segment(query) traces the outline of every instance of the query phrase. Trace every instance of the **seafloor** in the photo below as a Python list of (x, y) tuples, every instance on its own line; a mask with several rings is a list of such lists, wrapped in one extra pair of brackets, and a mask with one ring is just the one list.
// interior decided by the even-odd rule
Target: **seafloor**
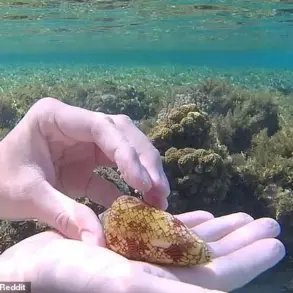
[[(238, 292), (292, 292), (290, 281), (292, 274), (290, 258), (293, 254), (293, 241), (292, 237), (293, 211), (292, 191), (293, 185), (293, 85), (293, 71), (260, 69), (237, 69), (229, 70), (202, 68), (145, 67), (126, 68), (89, 66), (85, 67), (27, 67), (0, 68), (0, 98), (1, 104), (0, 127), (2, 138), (21, 119), (31, 105), (40, 98), (47, 96), (58, 98), (67, 103), (108, 113), (123, 113), (129, 115), (147, 135), (160, 152), (172, 191), (169, 210), (172, 214), (198, 209), (205, 209), (217, 215), (241, 211), (247, 212), (256, 218), (267, 216), (277, 219), (282, 227), (281, 238), (288, 251), (288, 257), (272, 271), (269, 271)], [(0, 225), (0, 252), (21, 240), (49, 227), (35, 221), (25, 222), (14, 222), (2, 221)], [(123, 193), (133, 193), (132, 189), (123, 182), (115, 170), (100, 168), (95, 172), (114, 182)], [(80, 199), (98, 214), (103, 208), (85, 199)], [(269, 283), (273, 275), (276, 280), (274, 284)]]

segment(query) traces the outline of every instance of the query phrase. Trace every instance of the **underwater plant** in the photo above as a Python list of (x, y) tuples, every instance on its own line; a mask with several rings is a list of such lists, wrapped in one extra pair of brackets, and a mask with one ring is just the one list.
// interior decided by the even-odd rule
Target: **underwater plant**
[[(209, 115), (210, 122), (214, 125), (219, 141), (226, 146), (231, 153), (246, 152), (251, 146), (252, 136), (260, 132), (260, 130), (266, 128), (269, 136), (277, 132), (280, 127), (279, 118), (279, 108), (274, 99), (274, 95), (270, 93), (246, 90), (232, 86), (225, 81), (212, 80), (208, 80), (198, 84), (197, 86), (193, 86), (184, 93), (175, 94), (171, 107), (177, 107), (185, 104), (194, 103), (205, 113)], [(168, 109), (163, 109), (160, 115), (163, 117)]]
[(196, 104), (187, 104), (169, 110), (165, 117), (160, 119), (157, 124), (151, 130), (148, 135), (152, 143), (159, 151), (162, 157), (164, 169), (169, 180), (172, 192), (170, 198), (169, 212), (184, 212), (193, 210), (196, 208), (203, 208), (212, 203), (221, 202), (225, 197), (230, 186), (229, 169), (230, 161), (224, 147), (219, 146), (211, 133), (211, 123), (207, 115), (201, 112)]
[[(293, 146), (293, 131), (288, 125), (279, 123), (279, 107), (275, 103), (272, 95), (241, 90), (221, 81), (207, 81), (195, 86), (185, 87), (184, 91), (174, 91), (175, 96), (160, 100), (158, 95), (152, 95), (128, 86), (122, 86), (110, 81), (82, 84), (75, 83), (27, 84), (9, 92), (0, 93), (3, 114), (0, 124), (3, 136), (17, 123), (33, 103), (43, 96), (53, 96), (69, 104), (92, 110), (98, 110), (108, 113), (123, 113), (129, 115), (148, 136), (161, 155), (165, 171), (171, 186), (168, 211), (172, 213), (178, 213), (201, 209), (207, 210), (218, 216), (227, 213), (243, 211), (255, 217), (269, 216), (278, 219), (283, 227), (290, 227), (293, 222), (291, 191), (293, 184)], [(120, 177), (117, 169), (101, 167), (93, 172), (114, 183), (121, 193), (139, 196), (136, 190), (127, 185)], [(7, 248), (19, 240), (11, 226), (19, 224), (2, 220), (0, 226), (3, 231), (3, 247)], [(20, 223), (19, 231), (25, 237), (35, 234), (40, 227), (35, 224), (28, 224), (26, 229), (22, 229)], [(78, 201), (89, 206), (98, 215), (104, 208), (86, 198), (78, 199)], [(158, 113), (162, 105), (170, 104)], [(287, 233), (285, 242), (289, 242)]]
[(10, 92), (0, 93), (0, 97), (3, 101), (0, 105), (3, 114), (0, 120), (0, 126), (5, 127), (7, 124), (10, 128), (14, 126), (17, 121), (22, 118), (31, 106), (41, 98), (50, 96), (62, 101), (70, 105), (76, 106), (95, 111), (100, 111), (109, 114), (125, 114), (135, 121), (143, 119), (147, 119), (156, 115), (160, 101), (158, 95), (148, 95), (141, 91), (136, 90), (133, 86), (120, 86), (112, 82), (105, 81), (94, 83), (81, 85), (72, 83), (48, 85), (39, 83), (33, 84), (26, 84), (15, 90)]
[(196, 104), (188, 104), (180, 107), (171, 109), (167, 114), (165, 118), (160, 121), (149, 133), (148, 135), (151, 141), (158, 150), (159, 150), (162, 155), (170, 146), (180, 148), (184, 147), (199, 148), (208, 146), (209, 142), (209, 134), (211, 125), (205, 114), (200, 111)]

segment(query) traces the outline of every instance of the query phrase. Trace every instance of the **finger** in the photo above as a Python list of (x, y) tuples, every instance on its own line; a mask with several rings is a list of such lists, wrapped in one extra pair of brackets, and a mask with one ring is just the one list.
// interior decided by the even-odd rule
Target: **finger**
[[(116, 163), (122, 174), (126, 182), (134, 188), (138, 189), (144, 192), (150, 191), (151, 185), (151, 181), (147, 172), (141, 164), (135, 149), (129, 143), (127, 139), (115, 125), (112, 119), (102, 113), (93, 112), (82, 108), (71, 106), (54, 99), (46, 98), (38, 102), (34, 107), (39, 110), (34, 111), (38, 117), (39, 128), (44, 136), (50, 136), (52, 141), (62, 133), (65, 136), (80, 142), (94, 142), (107, 156), (111, 161)], [(37, 108), (42, 107), (42, 111), (46, 110), (47, 115), (38, 115), (41, 111)]]
[(180, 292), (189, 293), (224, 293), (223, 291), (211, 290), (194, 285), (177, 281), (162, 278), (146, 274), (140, 279), (135, 278), (133, 283), (130, 287), (129, 293), (176, 293)]
[[(220, 287), (226, 290), (232, 290), (243, 286), (265, 271), (276, 265), (285, 255), (285, 247), (278, 239), (262, 239), (227, 256), (217, 259), (213, 265), (215, 272), (220, 272), (222, 277), (220, 278), (221, 282)], [(231, 268), (227, 268), (227, 263), (231, 264)]]
[(119, 129), (123, 132), (130, 144), (136, 151), (139, 157), (141, 163), (149, 175), (152, 183), (152, 188), (144, 194), (144, 199), (150, 204), (159, 208), (166, 209), (168, 205), (167, 198), (170, 193), (170, 186), (164, 171), (160, 155), (158, 151), (152, 144), (145, 134), (139, 130), (128, 116), (124, 115), (109, 115), (113, 120), (118, 129)]
[(48, 183), (44, 182), (43, 184), (40, 184), (36, 193), (42, 194), (42, 199), (40, 202), (38, 196), (33, 196), (33, 200), (39, 202), (34, 202), (34, 206), (38, 206), (38, 209), (34, 209), (35, 214), (33, 216), (53, 227), (68, 238), (80, 240), (91, 244), (95, 244), (101, 246), (105, 246), (104, 234), (99, 219), (91, 209), (85, 205), (79, 203), (59, 192)]
[(192, 228), (207, 221), (214, 219), (214, 217), (211, 213), (204, 211), (199, 211), (201, 210), (197, 211), (196, 211), (179, 214), (174, 216), (184, 223), (188, 228)]
[(265, 271), (276, 265), (285, 255), (285, 249), (283, 244), (278, 239), (263, 239), (223, 257), (218, 258), (214, 260), (209, 264), (205, 266), (198, 266), (192, 269), (184, 268), (181, 269), (175, 268), (168, 269), (183, 282), (187, 282), (212, 289), (216, 288), (225, 291), (231, 291), (241, 287), (248, 283)]
[(224, 256), (253, 243), (259, 240), (266, 238), (273, 238), (278, 236), (280, 232), (280, 227), (278, 223), (274, 220), (269, 218), (262, 218), (254, 221), (234, 231), (218, 241), (208, 244), (213, 252), (213, 258)]
[(233, 231), (253, 221), (252, 217), (245, 213), (235, 213), (225, 216), (219, 217), (203, 223), (197, 226), (192, 229), (196, 234), (206, 242), (213, 242), (219, 240)]

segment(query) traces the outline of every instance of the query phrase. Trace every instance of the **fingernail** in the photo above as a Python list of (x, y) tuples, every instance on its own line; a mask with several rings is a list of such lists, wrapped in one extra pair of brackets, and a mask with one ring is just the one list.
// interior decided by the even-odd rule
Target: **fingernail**
[(83, 231), (81, 234), (81, 239), (84, 243), (92, 245), (96, 245), (96, 241), (97, 243), (96, 239), (95, 235), (94, 235), (88, 231)]
[[(145, 184), (146, 188), (150, 189), (152, 185), (152, 183), (149, 175), (146, 170), (142, 167), (141, 174), (142, 182), (144, 186)], [(146, 189), (145, 191), (147, 191)]]
[(168, 197), (170, 193), (170, 185), (165, 173), (163, 172), (165, 171), (161, 171), (160, 174), (160, 179), (162, 183), (166, 188), (166, 197)]
[(164, 210), (166, 210), (168, 207), (168, 203), (167, 199), (163, 199), (162, 202), (161, 208)]

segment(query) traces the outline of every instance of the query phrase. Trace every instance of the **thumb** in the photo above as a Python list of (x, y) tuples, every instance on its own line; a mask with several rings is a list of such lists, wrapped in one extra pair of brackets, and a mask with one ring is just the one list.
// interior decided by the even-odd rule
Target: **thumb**
[(43, 222), (44, 222), (53, 227), (65, 236), (71, 239), (81, 240), (90, 244), (93, 244), (101, 246), (105, 246), (105, 242), (103, 229), (99, 220), (95, 213), (90, 208), (83, 204), (79, 203), (55, 189), (49, 183), (45, 181), (40, 188), (39, 192), (40, 196), (39, 197), (33, 196), (37, 201), (35, 207), (36, 218)]

